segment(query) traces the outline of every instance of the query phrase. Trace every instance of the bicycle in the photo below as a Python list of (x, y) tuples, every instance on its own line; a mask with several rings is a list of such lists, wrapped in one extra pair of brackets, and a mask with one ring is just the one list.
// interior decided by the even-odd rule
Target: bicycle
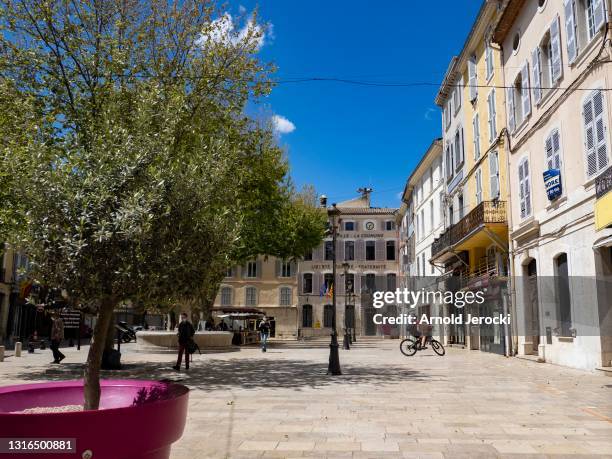
[(417, 351), (426, 349), (428, 342), (434, 351), (437, 355), (442, 356), (445, 354), (445, 349), (443, 345), (438, 341), (429, 336), (426, 339), (425, 346), (422, 346), (420, 337), (415, 339), (411, 338), (406, 338), (400, 342), (400, 350), (404, 355), (409, 356), (413, 356)]

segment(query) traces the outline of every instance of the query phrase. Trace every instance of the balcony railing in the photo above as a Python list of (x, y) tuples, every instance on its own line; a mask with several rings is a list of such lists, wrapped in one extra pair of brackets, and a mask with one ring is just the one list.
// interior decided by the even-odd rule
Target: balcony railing
[(435, 255), (460, 241), (475, 229), (487, 223), (504, 223), (507, 221), (506, 212), (506, 201), (483, 201), (456, 224), (452, 226), (435, 240), (432, 245), (432, 254)]
[(596, 195), (597, 199), (603, 197), (608, 191), (612, 190), (612, 164), (608, 169), (597, 177), (595, 183)]

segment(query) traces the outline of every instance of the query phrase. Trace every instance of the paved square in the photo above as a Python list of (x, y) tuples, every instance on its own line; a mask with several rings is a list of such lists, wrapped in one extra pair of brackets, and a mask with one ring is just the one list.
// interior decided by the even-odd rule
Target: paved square
[[(172, 459), (282, 457), (378, 458), (395, 457), (548, 457), (553, 456), (612, 457), (612, 379), (602, 375), (474, 351), (450, 348), (444, 357), (438, 357), (429, 350), (408, 358), (399, 353), (398, 340), (361, 339), (350, 351), (340, 350), (343, 376), (326, 376), (328, 349), (326, 342), (318, 341), (273, 344), (266, 354), (255, 348), (243, 348), (235, 352), (197, 355), (190, 372), (175, 373), (171, 368), (175, 355), (135, 353), (131, 344), (122, 348), (125, 368), (112, 376), (177, 380), (191, 387), (189, 417), (183, 438), (173, 446)], [(79, 377), (87, 350), (85, 346), (80, 352), (73, 348), (64, 349), (68, 359), (60, 367), (47, 365), (51, 359), (49, 350), (26, 355), (19, 359), (11, 356), (0, 364), (0, 384), (73, 378)]]

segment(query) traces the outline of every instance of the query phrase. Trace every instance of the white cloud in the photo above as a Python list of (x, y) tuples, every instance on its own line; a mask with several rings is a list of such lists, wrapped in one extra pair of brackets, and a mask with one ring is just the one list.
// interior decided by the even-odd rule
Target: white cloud
[(236, 46), (247, 41), (252, 41), (257, 51), (263, 46), (266, 40), (266, 34), (267, 30), (271, 30), (271, 24), (266, 27), (256, 22), (254, 16), (248, 19), (242, 28), (236, 30), (235, 22), (230, 13), (224, 13), (222, 16), (212, 21), (209, 26), (202, 34), (198, 41), (199, 45), (203, 46), (209, 43), (223, 44)]
[(431, 108), (427, 108), (424, 114), (424, 119), (428, 121), (429, 121), (433, 120), (433, 116), (437, 111), (436, 109), (429, 107)]
[(274, 131), (279, 134), (287, 134), (292, 132), (297, 128), (291, 121), (284, 117), (280, 115), (273, 115), (271, 119), (272, 121)]

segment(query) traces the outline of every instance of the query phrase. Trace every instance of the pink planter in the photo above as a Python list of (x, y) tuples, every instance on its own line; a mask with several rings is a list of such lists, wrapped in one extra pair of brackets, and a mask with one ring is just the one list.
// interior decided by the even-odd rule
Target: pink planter
[[(100, 410), (90, 411), (35, 414), (9, 413), (35, 407), (47, 407), (69, 405), (83, 405), (83, 381), (65, 381), (0, 387), (0, 438), (11, 438), (76, 439), (76, 453), (63, 454), (14, 454), (21, 459), (38, 459), (49, 456), (55, 459), (82, 458), (85, 451), (90, 450), (93, 454), (91, 459), (169, 459), (171, 444), (182, 436), (186, 421), (189, 388), (178, 384), (166, 384), (154, 381), (126, 380), (103, 380)], [(134, 405), (134, 401), (143, 391), (150, 396), (148, 401)]]

